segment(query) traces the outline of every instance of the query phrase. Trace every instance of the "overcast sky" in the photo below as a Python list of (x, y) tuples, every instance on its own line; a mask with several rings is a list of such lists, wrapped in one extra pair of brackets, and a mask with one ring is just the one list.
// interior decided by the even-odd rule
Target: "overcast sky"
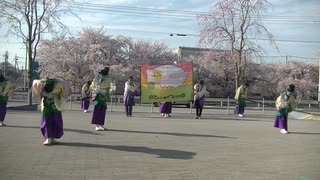
[[(180, 46), (193, 47), (197, 47), (199, 30), (198, 22), (194, 15), (198, 13), (203, 13), (208, 12), (209, 8), (217, 1), (213, 0), (139, 0), (111, 0), (105, 1), (92, 0), (80, 9), (74, 9), (74, 12), (82, 19), (80, 20), (70, 15), (66, 15), (62, 16), (63, 23), (66, 24), (75, 35), (86, 27), (99, 27), (104, 26), (107, 30), (107, 34), (116, 36), (119, 35), (126, 35), (138, 39), (151, 40), (165, 42), (171, 49), (175, 49)], [(288, 56), (289, 60), (298, 57), (309, 62), (316, 62), (316, 51), (320, 49), (320, 17), (319, 13), (320, 5), (320, 0), (271, 0), (272, 6), (269, 15), (265, 17), (263, 23), (274, 36), (280, 51), (279, 53), (273, 48), (269, 46), (267, 41), (260, 40), (259, 42), (263, 47), (266, 52), (264, 60), (267, 62), (273, 59), (279, 59), (279, 57), (269, 57), (271, 56)], [(21, 57), (19, 63), (24, 64), (22, 58), (25, 57), (24, 45), (18, 42), (22, 41), (15, 38), (7, 38), (1, 37), (0, 42), (0, 50), (1, 56), (8, 50), (9, 52), (9, 61), (12, 62), (15, 54)], [(187, 34), (187, 36), (170, 36), (170, 33)], [(0, 63), (4, 61), (4, 57), (2, 56)], [(3, 35), (3, 29), (0, 34)], [(79, 0), (76, 2), (84, 2)], [(281, 57), (284, 61), (285, 57)]]

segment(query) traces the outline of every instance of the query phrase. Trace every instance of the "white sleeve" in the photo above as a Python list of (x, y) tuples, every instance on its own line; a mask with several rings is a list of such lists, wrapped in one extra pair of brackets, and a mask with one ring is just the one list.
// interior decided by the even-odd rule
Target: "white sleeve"
[(125, 91), (129, 89), (130, 86), (128, 82), (126, 82), (125, 85)]

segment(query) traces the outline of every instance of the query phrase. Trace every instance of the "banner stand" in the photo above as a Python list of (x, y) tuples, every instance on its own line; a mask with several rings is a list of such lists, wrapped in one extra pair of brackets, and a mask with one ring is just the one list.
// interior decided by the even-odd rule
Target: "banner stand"
[(151, 110), (150, 108), (152, 114), (153, 112), (153, 103), (151, 103)]

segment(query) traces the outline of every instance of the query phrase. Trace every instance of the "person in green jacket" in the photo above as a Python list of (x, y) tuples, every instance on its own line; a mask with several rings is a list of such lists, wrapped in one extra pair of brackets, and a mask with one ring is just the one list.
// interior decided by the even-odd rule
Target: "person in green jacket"
[(234, 97), (237, 101), (237, 107), (236, 105), (235, 113), (239, 115), (239, 117), (244, 117), (244, 113), (246, 105), (246, 102), (245, 101), (247, 97), (247, 93), (249, 85), (249, 83), (246, 83), (242, 85), (237, 89), (235, 97)]
[(7, 110), (7, 102), (11, 94), (13, 88), (12, 87), (11, 83), (5, 79), (6, 78), (2, 75), (0, 75), (0, 126), (6, 126), (6, 124), (4, 122)]
[(276, 110), (277, 108), (276, 116), (274, 124), (275, 129), (276, 128), (280, 128), (280, 132), (284, 134), (287, 134), (288, 132), (288, 122), (287, 124), (288, 118), (288, 113), (292, 112), (294, 110), (295, 98), (295, 85), (291, 84), (290, 84), (285, 91), (281, 93), (278, 97), (276, 101)]

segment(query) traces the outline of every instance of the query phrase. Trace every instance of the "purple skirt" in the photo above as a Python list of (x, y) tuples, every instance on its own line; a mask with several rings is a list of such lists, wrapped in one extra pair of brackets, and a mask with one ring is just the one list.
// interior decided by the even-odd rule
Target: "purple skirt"
[(160, 113), (171, 113), (172, 109), (172, 102), (168, 102), (164, 103), (160, 103), (159, 107), (160, 109)]
[(88, 99), (84, 98), (82, 98), (81, 105), (81, 109), (84, 110), (88, 110), (89, 109), (90, 101)]
[(63, 123), (61, 111), (57, 113), (49, 113), (45, 116), (42, 116), (41, 121), (41, 130), (42, 134), (45, 139), (50, 138), (54, 138), (58, 139), (62, 137), (64, 133), (63, 132)]
[(4, 122), (5, 117), (6, 115), (7, 109), (6, 104), (0, 104), (0, 121), (3, 122)]
[(94, 106), (92, 118), (92, 120), (91, 124), (102, 125), (106, 124), (105, 123), (106, 109), (106, 107), (100, 104), (99, 104), (95, 106)]
[(243, 107), (241, 107), (237, 106), (235, 110), (236, 114), (244, 114), (244, 112), (245, 108)]
[(284, 130), (288, 131), (287, 123), (288, 121), (286, 120), (288, 120), (287, 116), (276, 116), (275, 120), (274, 125), (275, 128), (286, 129)]
[(204, 107), (205, 99), (204, 97), (200, 98), (197, 98), (197, 96), (194, 96), (193, 107), (197, 108), (201, 108), (202, 109)]

